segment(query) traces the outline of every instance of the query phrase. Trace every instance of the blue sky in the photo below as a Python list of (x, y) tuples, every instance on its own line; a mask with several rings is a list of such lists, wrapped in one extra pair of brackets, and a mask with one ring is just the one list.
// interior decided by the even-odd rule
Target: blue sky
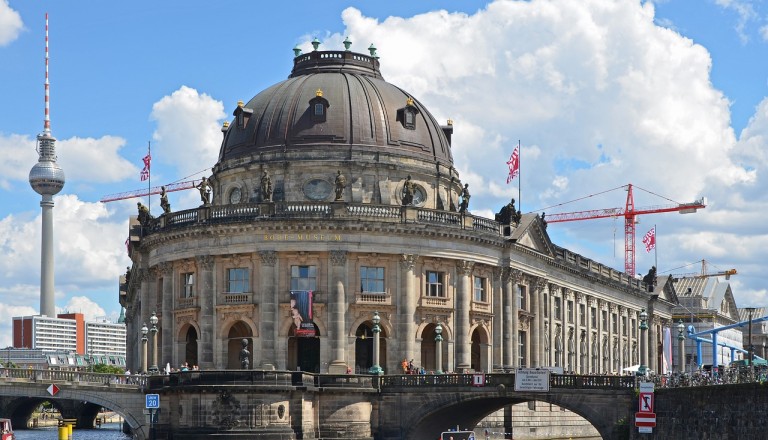
[[(28, 185), (28, 172), (37, 160), (33, 139), (43, 128), (44, 14), (50, 15), (51, 126), (67, 184), (55, 200), (56, 307), (61, 310), (80, 311), (90, 316), (118, 316), (117, 279), (129, 263), (124, 248), (128, 216), (135, 214), (135, 200), (100, 204), (103, 195), (143, 188), (138, 175), (149, 140), (153, 147), (153, 185), (205, 175), (215, 163), (221, 138), (220, 127), (237, 105), (290, 74), (294, 45), (309, 50), (312, 37), (323, 41), (322, 49), (339, 49), (346, 35), (353, 41), (352, 50), (364, 52), (371, 43), (377, 45), (384, 77), (424, 103), (439, 120), (454, 119), (453, 153), (457, 169), (472, 193), (471, 213), (490, 216), (517, 193), (517, 180), (506, 186), (506, 161), (519, 138), (522, 142), (522, 209), (528, 212), (582, 198), (550, 213), (625, 206), (625, 192), (616, 191), (581, 199), (629, 183), (649, 191), (635, 190), (636, 207), (669, 203), (651, 192), (681, 203), (707, 196), (708, 208), (692, 215), (664, 214), (641, 216), (637, 236), (657, 225), (659, 270), (663, 273), (697, 272), (704, 258), (712, 271), (736, 268), (740, 274), (730, 280), (738, 306), (766, 306), (768, 235), (765, 228), (768, 125), (768, 7), (763, 2), (730, 0), (667, 0), (658, 2), (573, 0), (486, 2), (469, 1), (307, 2), (165, 2), (23, 1), (0, 0), (0, 249), (0, 315), (0, 347), (10, 343), (10, 317), (37, 313), (39, 307), (40, 199)], [(623, 219), (550, 224), (548, 230), (555, 243), (610, 266), (623, 270)], [(178, 191), (169, 198), (175, 210), (197, 206), (197, 195)], [(655, 258), (641, 249), (638, 237), (637, 269), (645, 274)]]

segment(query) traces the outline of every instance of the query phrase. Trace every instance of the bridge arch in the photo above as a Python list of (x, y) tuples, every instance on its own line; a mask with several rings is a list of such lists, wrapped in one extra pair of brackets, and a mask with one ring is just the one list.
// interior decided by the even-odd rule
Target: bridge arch
[(458, 425), (463, 428), (472, 429), (485, 417), (509, 405), (535, 401), (554, 404), (571, 411), (583, 418), (593, 426), (603, 438), (615, 438), (615, 430), (619, 421), (628, 417), (627, 408), (631, 408), (633, 396), (631, 392), (617, 392), (613, 390), (583, 389), (576, 393), (571, 390), (567, 392), (532, 393), (509, 392), (503, 385), (499, 385), (495, 390), (488, 392), (458, 393), (454, 392), (436, 393), (418, 393), (416, 389), (409, 398), (401, 400), (401, 404), (407, 405), (410, 410), (403, 413), (403, 418), (400, 422), (401, 431), (397, 433), (384, 433), (386, 438), (423, 439), (432, 439), (438, 433)]

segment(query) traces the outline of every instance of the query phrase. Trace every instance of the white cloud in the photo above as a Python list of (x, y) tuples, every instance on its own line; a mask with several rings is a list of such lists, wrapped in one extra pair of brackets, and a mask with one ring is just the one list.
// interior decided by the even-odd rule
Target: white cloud
[[(730, 125), (729, 99), (711, 84), (712, 59), (704, 47), (670, 29), (655, 25), (653, 3), (554, 0), (529, 2), (495, 2), (474, 14), (431, 12), (408, 18), (390, 17), (380, 22), (351, 7), (341, 13), (347, 30), (326, 39), (338, 43), (348, 34), (355, 44), (354, 50), (363, 52), (371, 42), (377, 46), (384, 78), (411, 93), (441, 119), (454, 118), (453, 155), (463, 182), (469, 182), (473, 196), (469, 210), (478, 213), (495, 212), (512, 197), (517, 198), (517, 180), (506, 186), (506, 160), (520, 138), (522, 142), (521, 175), (523, 211), (559, 204), (630, 183), (651, 192), (635, 191), (636, 207), (692, 201), (706, 194), (711, 206), (694, 215), (680, 216), (672, 213), (638, 217), (646, 226), (657, 222), (670, 238), (663, 247), (663, 268), (710, 257), (747, 265), (750, 257), (762, 262), (768, 256), (758, 243), (764, 243), (762, 214), (767, 206), (760, 172), (766, 172), (767, 104), (763, 104), (739, 142)], [(550, 225), (548, 229), (558, 243), (594, 259), (623, 270), (623, 219)], [(589, 197), (552, 213), (624, 206), (626, 193), (619, 192), (607, 197)], [(748, 3), (720, 1), (720, 6), (735, 10), (745, 22), (751, 17)], [(766, 296), (753, 282), (741, 286), (746, 299)], [(653, 256), (637, 254), (637, 270), (644, 272), (653, 262)], [(732, 229), (734, 220), (740, 225), (736, 235)], [(727, 250), (739, 249), (744, 259)]]
[(154, 133), (153, 137), (157, 143), (153, 148), (153, 159), (169, 164), (174, 164), (184, 176), (200, 172), (203, 164), (216, 164), (222, 139), (220, 120), (225, 118), (223, 103), (186, 86), (183, 86), (169, 96), (165, 96), (153, 105), (151, 119), (157, 122), (157, 128)]
[(106, 316), (104, 309), (87, 297), (81, 296), (75, 296), (70, 299), (64, 308), (57, 310), (57, 313), (82, 313), (86, 321), (92, 321), (96, 318)]
[(20, 14), (10, 7), (7, 0), (0, 0), (0, 46), (8, 45), (16, 39), (23, 28), (23, 23)]

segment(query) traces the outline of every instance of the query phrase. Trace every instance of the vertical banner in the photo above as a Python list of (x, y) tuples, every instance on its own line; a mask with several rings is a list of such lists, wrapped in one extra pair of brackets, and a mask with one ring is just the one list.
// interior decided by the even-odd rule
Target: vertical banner
[(290, 308), (291, 316), (296, 327), (295, 335), (302, 337), (312, 337), (316, 336), (316, 332), (312, 314), (313, 291), (290, 291)]
[(663, 330), (663, 369), (662, 374), (666, 374), (672, 371), (672, 343), (671, 328), (665, 327)]

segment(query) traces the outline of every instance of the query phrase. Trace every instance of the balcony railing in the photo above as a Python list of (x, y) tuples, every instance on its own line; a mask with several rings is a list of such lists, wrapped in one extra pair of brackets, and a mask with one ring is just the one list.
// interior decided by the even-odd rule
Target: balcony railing
[(376, 293), (365, 292), (361, 293), (356, 293), (356, 304), (370, 304), (391, 305), (392, 303), (390, 295), (385, 293)]
[(187, 297), (185, 298), (177, 298), (176, 304), (176, 308), (179, 309), (191, 308), (196, 306), (197, 302), (196, 297)]
[(227, 305), (246, 304), (251, 303), (251, 293), (224, 293), (222, 296), (223, 304)]

